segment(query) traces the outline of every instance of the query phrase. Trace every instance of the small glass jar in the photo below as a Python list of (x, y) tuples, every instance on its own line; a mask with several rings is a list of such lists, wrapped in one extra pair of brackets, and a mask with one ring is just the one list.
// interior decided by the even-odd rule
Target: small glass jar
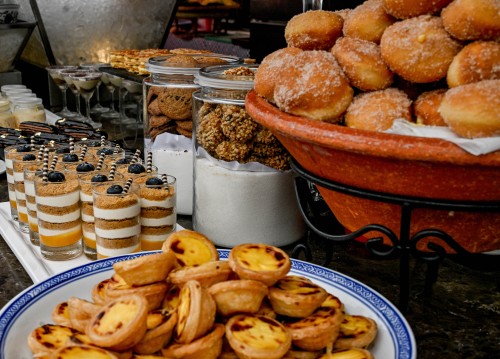
[(16, 127), (19, 127), (20, 123), (27, 121), (40, 122), (46, 122), (46, 116), (44, 107), (42, 99), (34, 97), (36, 98), (24, 98), (15, 100), (13, 112), (16, 124)]
[(237, 57), (214, 54), (174, 54), (150, 58), (145, 68), (151, 75), (143, 81), (143, 101), (144, 143), (145, 152), (152, 152), (153, 164), (158, 167), (159, 173), (167, 173), (177, 178), (177, 210), (179, 214), (192, 215), (192, 180), (193, 176), (192, 165), (192, 93), (199, 89), (199, 85), (194, 83), (194, 79), (200, 68), (214, 63), (225, 64), (241, 63), (242, 59)]
[(0, 99), (0, 127), (11, 128), (15, 128), (16, 123), (15, 122), (14, 117), (11, 111), (10, 103), (8, 100)]
[(260, 242), (272, 245), (283, 246), (299, 240), (305, 234), (305, 226), (295, 196), (294, 175), (289, 166), (289, 154), (272, 133), (255, 122), (245, 110), (245, 99), (247, 94), (253, 87), (254, 74), (259, 65), (229, 65), (202, 68), (194, 81), (202, 88), (193, 94), (194, 185), (193, 228), (213, 240), (216, 245), (230, 248), (243, 243)]

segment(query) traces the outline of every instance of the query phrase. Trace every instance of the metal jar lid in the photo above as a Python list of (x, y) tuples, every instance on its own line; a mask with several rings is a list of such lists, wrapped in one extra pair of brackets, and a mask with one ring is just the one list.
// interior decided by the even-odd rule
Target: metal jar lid
[[(223, 89), (245, 90), (249, 91), (253, 88), (255, 73), (259, 65), (257, 64), (233, 64), (229, 65), (223, 65), (204, 67), (195, 75), (195, 83), (203, 87), (207, 87)], [(254, 75), (239, 75), (230, 73), (230, 69), (237, 69), (239, 68), (245, 68), (251, 71)]]
[[(218, 54), (173, 54), (169, 55), (154, 57), (149, 59), (145, 69), (153, 74), (178, 75), (189, 75), (194, 76), (202, 68), (210, 65), (216, 63), (239, 64), (243, 63), (243, 59), (238, 57)], [(186, 56), (186, 59), (191, 58), (196, 61), (176, 62), (175, 56), (182, 60), (182, 56)]]

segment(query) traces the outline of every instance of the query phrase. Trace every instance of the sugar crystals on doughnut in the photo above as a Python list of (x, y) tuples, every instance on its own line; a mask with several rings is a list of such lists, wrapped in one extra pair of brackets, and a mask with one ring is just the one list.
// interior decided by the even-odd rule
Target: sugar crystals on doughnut
[(329, 50), (334, 44), (337, 39), (342, 35), (343, 19), (340, 15), (332, 11), (318, 10), (312, 10), (296, 15), (289, 20), (285, 28), (285, 39), (289, 47), (296, 47), (305, 50)]
[(358, 94), (353, 100), (346, 112), (345, 117), (345, 124), (349, 127), (359, 129), (375, 131), (383, 131), (389, 129), (392, 125), (395, 119), (401, 118), (412, 122), (411, 111), (411, 102), (404, 92), (395, 88), (388, 88), (388, 89)]
[(450, 3), (453, 0), (425, 0), (421, 1), (413, 0), (383, 0), (385, 10), (390, 14), (395, 17), (399, 19), (404, 19), (417, 16), (424, 15), (432, 15), (437, 13)]
[(469, 138), (500, 136), (500, 80), (485, 80), (477, 82), (455, 87), (447, 91), (444, 96), (439, 109), (440, 114), (451, 129), (457, 134), (462, 137)]
[(436, 90), (428, 91), (421, 93), (413, 103), (413, 109), (416, 119), (416, 123), (429, 126), (448, 126), (440, 114), (438, 110), (445, 93), (446, 93), (447, 89), (438, 89)]
[(445, 29), (454, 37), (460, 40), (500, 40), (500, 1), (496, 0), (455, 0), (442, 10), (441, 15)]
[(393, 80), (393, 73), (389, 69), (382, 58), (379, 47), (376, 43), (351, 37), (341, 37), (336, 43), (331, 51), (334, 55), (351, 83), (351, 85), (363, 91), (380, 90), (389, 87)]
[(447, 33), (443, 26), (441, 18), (428, 15), (424, 15), (397, 22), (387, 28), (382, 36), (380, 45), (382, 57), (389, 66), (392, 71), (409, 81), (417, 83), (425, 83), (437, 81), (445, 77), (449, 66), (455, 56), (461, 49), (461, 44)]
[(447, 82), (449, 87), (454, 87), (465, 84), (490, 79), (500, 79), (500, 43), (492, 41), (475, 41), (465, 46), (454, 58), (447, 72)]
[(339, 121), (342, 115), (350, 104), (354, 92), (341, 68), (332, 53), (325, 51), (303, 51), (295, 57), (293, 62), (286, 64), (281, 72), (283, 76), (277, 79), (274, 94), (274, 98), (279, 109), (288, 113), (306, 117), (311, 119), (334, 122)]
[(343, 35), (374, 42), (378, 44), (385, 29), (396, 21), (396, 19), (385, 11), (383, 5), (383, 0), (367, 0), (352, 10), (344, 20)]

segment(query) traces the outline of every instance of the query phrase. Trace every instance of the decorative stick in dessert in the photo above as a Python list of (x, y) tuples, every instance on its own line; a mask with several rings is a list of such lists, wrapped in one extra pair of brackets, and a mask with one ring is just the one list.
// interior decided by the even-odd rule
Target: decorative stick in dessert
[(141, 231), (140, 220), (140, 208), (139, 185), (132, 183), (128, 184), (122, 181), (115, 181), (111, 183), (95, 184), (93, 191), (93, 206), (95, 226), (97, 258), (103, 258), (141, 251), (139, 236)]

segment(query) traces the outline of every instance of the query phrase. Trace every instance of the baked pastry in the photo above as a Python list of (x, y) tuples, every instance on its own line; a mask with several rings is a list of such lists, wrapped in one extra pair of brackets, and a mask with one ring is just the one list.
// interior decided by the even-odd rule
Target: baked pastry
[(179, 297), (179, 302), (177, 310), (178, 320), (175, 332), (175, 342), (182, 344), (187, 344), (205, 335), (212, 327), (215, 321), (216, 309), (216, 305), (210, 294), (196, 281), (192, 280), (185, 283), (180, 292)]
[(344, 315), (341, 311), (335, 308), (320, 308), (309, 316), (294, 322), (286, 323), (285, 327), (291, 332), (293, 345), (299, 348), (310, 351), (321, 350), (325, 348), (335, 341), (338, 336), (340, 330), (340, 326)]
[(483, 80), (500, 79), (500, 43), (492, 41), (475, 41), (465, 46), (454, 58), (448, 69), (446, 79), (449, 87), (454, 87)]
[(63, 326), (71, 327), (71, 323), (69, 315), (68, 307), (68, 303), (67, 301), (59, 303), (55, 306), (52, 312), (51, 317), (52, 321), (57, 324)]
[(285, 30), (285, 39), (288, 46), (299, 48), (303, 50), (329, 50), (338, 38), (342, 35), (343, 21), (342, 17), (334, 12), (322, 10), (311, 10), (294, 16), (288, 21)]
[(226, 317), (238, 313), (248, 313), (253, 314), (258, 312), (261, 308), (262, 303), (268, 292), (268, 287), (259, 281), (240, 279), (242, 280), (230, 280), (217, 283), (208, 288), (208, 293), (211, 295), (215, 302), (217, 307), (217, 312), (221, 315)]
[(206, 335), (192, 342), (184, 344), (172, 344), (161, 350), (164, 357), (171, 358), (194, 359), (202, 358), (205, 359), (217, 359), (221, 353), (222, 349), (224, 332), (224, 325), (220, 324), (215, 324), (210, 332)]
[(291, 348), (286, 354), (283, 358), (284, 359), (316, 359), (320, 357), (322, 353), (322, 351), (308, 351), (302, 350), (295, 348)]
[(152, 354), (159, 351), (171, 340), (177, 320), (177, 314), (175, 310), (170, 311), (163, 309), (159, 309), (148, 313), (147, 318), (147, 328), (146, 332), (140, 341), (134, 346), (133, 351), (140, 354)]
[(413, 110), (417, 124), (432, 126), (448, 126), (445, 122), (439, 112), (439, 107), (447, 89), (436, 89), (438, 90), (428, 91), (423, 93), (419, 95), (417, 99), (413, 103)]
[(431, 15), (435, 14), (439, 12), (453, 0), (438, 0), (426, 1), (404, 0), (383, 0), (385, 10), (389, 14), (399, 19), (405, 19), (422, 15)]
[(450, 36), (443, 26), (443, 22), (439, 16), (422, 15), (397, 22), (387, 28), (383, 33), (380, 44), (382, 57), (392, 71), (408, 81), (419, 83), (427, 83), (437, 81), (445, 77), (449, 66), (455, 56), (461, 49), (461, 44)]
[(345, 311), (344, 305), (340, 299), (330, 293), (329, 292), (326, 298), (323, 302), (320, 308), (323, 308), (327, 309), (332, 308), (340, 310), (343, 314)]
[(102, 305), (101, 306), (105, 304), (107, 300), (105, 294), (106, 288), (111, 278), (109, 278), (100, 282), (93, 286), (91, 293), (92, 300), (98, 305)]
[(76, 336), (81, 343), (90, 343), (90, 339), (84, 334), (72, 328), (60, 325), (49, 324), (45, 324), (33, 330), (28, 337), (28, 345), (34, 357), (48, 357), (58, 349), (65, 346), (71, 338)]
[(367, 348), (374, 340), (377, 334), (377, 323), (372, 319), (365, 316), (353, 315), (349, 315), (345, 314), (341, 322), (339, 334), (334, 344), (334, 348), (345, 349), (356, 347), (357, 348)]
[(162, 251), (172, 251), (176, 257), (179, 266), (192, 266), (201, 264), (206, 262), (219, 260), (219, 256), (214, 244), (204, 235), (198, 232), (184, 229), (171, 234), (165, 241), (162, 246)]
[(241, 244), (234, 247), (229, 253), (228, 262), (232, 270), (238, 275), (240, 279), (249, 279), (259, 281), (263, 283), (267, 286), (272, 286), (279, 280), (287, 275), (291, 267), (291, 262), (289, 256), (281, 249), (270, 245), (262, 244)]
[(304, 51), (294, 57), (293, 62), (283, 64), (282, 74), (287, 74), (276, 80), (274, 92), (274, 99), (278, 108), (284, 112), (317, 120), (332, 122), (338, 122), (350, 103), (354, 92), (333, 54), (325, 51)]
[(74, 345), (70, 346), (63, 347), (57, 350), (52, 354), (51, 358), (58, 359), (58, 358), (65, 359), (76, 359), (80, 358), (83, 359), (87, 358), (98, 359), (119, 359), (119, 357), (113, 353), (109, 351), (102, 348), (97, 347), (90, 345)]
[(175, 310), (178, 308), (180, 291), (180, 287), (176, 285), (170, 285), (166, 293), (162, 302), (162, 308), (168, 310)]
[(231, 347), (241, 359), (275, 359), (282, 358), (291, 347), (291, 336), (288, 330), (282, 324), (275, 320), (268, 317), (244, 314), (240, 314), (230, 318), (225, 327), (226, 337)]
[(171, 251), (167, 251), (143, 256), (114, 263), (113, 266), (114, 271), (130, 286), (138, 286), (150, 284), (157, 282), (164, 281), (169, 273), (177, 264), (175, 255)]
[(333, 352), (324, 354), (318, 358), (320, 359), (374, 359), (373, 355), (367, 350), (359, 348), (352, 348), (350, 349), (344, 349), (336, 350)]
[(307, 278), (300, 276), (290, 275), (281, 279), (275, 284), (269, 288), (269, 293), (268, 297), (274, 311), (278, 314), (296, 318), (304, 318), (310, 315), (317, 309), (318, 309), (326, 298), (328, 294), (323, 288), (317, 285)]
[(93, 343), (101, 347), (108, 348), (119, 351), (126, 350), (132, 348), (139, 342), (146, 332), (147, 328), (147, 300), (141, 295), (134, 294), (121, 297), (118, 299), (109, 303), (103, 307), (91, 319), (87, 328), (86, 333)]
[(367, 0), (362, 3), (349, 12), (348, 16), (344, 17), (343, 35), (373, 42), (378, 44), (385, 29), (397, 20), (386, 12), (383, 6), (384, 0)]
[(201, 286), (207, 288), (213, 285), (213, 284), (227, 280), (231, 272), (232, 272), (227, 261), (211, 261), (194, 266), (186, 266), (175, 269), (169, 274), (168, 279), (169, 282), (180, 287), (189, 280), (195, 280), (199, 282)]
[(500, 136), (500, 80), (485, 80), (452, 88), (446, 92), (439, 108), (439, 112), (444, 120), (453, 131), (461, 137), (470, 138)]
[(500, 40), (500, 2), (497, 0), (455, 0), (442, 10), (441, 15), (445, 29), (454, 37), (460, 40)]
[(71, 325), (71, 327), (81, 332), (85, 332), (87, 326), (91, 318), (100, 310), (100, 306), (86, 300), (75, 297), (70, 297), (67, 302), (68, 304), (68, 313)]
[(160, 307), (168, 287), (167, 283), (164, 280), (146, 285), (138, 286), (130, 285), (123, 280), (119, 275), (115, 273), (107, 284), (104, 290), (104, 295), (107, 302), (121, 298), (122, 296), (126, 296), (136, 294), (143, 296), (147, 302), (147, 308), (149, 312)]
[(351, 37), (341, 37), (335, 44), (331, 50), (347, 77), (351, 85), (363, 91), (381, 90), (390, 86), (393, 81), (393, 74), (384, 61), (381, 56), (380, 47), (376, 44), (367, 40), (358, 39)]
[(411, 112), (411, 102), (403, 91), (395, 88), (388, 88), (388, 89), (358, 94), (353, 100), (348, 108), (344, 117), (346, 126), (353, 128), (374, 131), (383, 131), (389, 129), (392, 125), (395, 119), (401, 118), (411, 122), (412, 121)]

